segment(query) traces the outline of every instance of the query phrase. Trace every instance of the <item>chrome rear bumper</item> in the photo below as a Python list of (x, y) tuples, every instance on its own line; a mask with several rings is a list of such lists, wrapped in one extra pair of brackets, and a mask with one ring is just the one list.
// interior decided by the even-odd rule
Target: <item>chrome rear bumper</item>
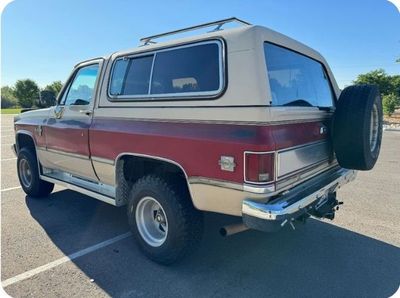
[(265, 203), (249, 199), (245, 199), (242, 204), (242, 212), (243, 222), (249, 227), (253, 229), (265, 231), (275, 231), (281, 228), (288, 222), (292, 221), (305, 214), (309, 213), (327, 200), (328, 196), (333, 193), (342, 185), (354, 180), (356, 173), (354, 170), (349, 170), (338, 167), (327, 171), (285, 192), (281, 195)]

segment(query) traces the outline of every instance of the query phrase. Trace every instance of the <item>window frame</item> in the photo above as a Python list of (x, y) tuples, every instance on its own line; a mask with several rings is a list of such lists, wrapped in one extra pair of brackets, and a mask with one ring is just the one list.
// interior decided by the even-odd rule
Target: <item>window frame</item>
[[(267, 62), (267, 56), (265, 53), (265, 44), (270, 44), (284, 49), (305, 57), (310, 59), (318, 63), (322, 66), (324, 72), (327, 77), (327, 79), (331, 93), (332, 97), (332, 105), (331, 109), (335, 109), (338, 99), (335, 92), (329, 73), (325, 65), (322, 61), (316, 59), (303, 53), (298, 51), (291, 48), (286, 47), (286, 46), (269, 41), (264, 41), (262, 44), (263, 54), (265, 62), (266, 76), (269, 85), (268, 67)], [(274, 105), (272, 102), (272, 98), (271, 96), (269, 106), (272, 107), (287, 107), (289, 106), (279, 105)], [(272, 94), (272, 91), (270, 85), (269, 88), (269, 93)], [(293, 107), (300, 107), (298, 106), (290, 106)], [(313, 108), (318, 108), (315, 106), (313, 106)]]
[(97, 92), (97, 87), (101, 73), (101, 65), (102, 59), (97, 58), (92, 61), (87, 62), (83, 62), (75, 67), (72, 73), (68, 79), (66, 84), (63, 87), (57, 99), (57, 106), (79, 106), (77, 105), (65, 105), (66, 97), (68, 94), (71, 86), (74, 81), (79, 70), (85, 67), (96, 65), (98, 65), (98, 71), (95, 83), (93, 97), (91, 101), (88, 105), (83, 105), (86, 106), (93, 106), (96, 98)]
[[(226, 57), (226, 48), (224, 40), (221, 38), (214, 38), (212, 39), (203, 40), (152, 50), (146, 51), (138, 53), (121, 55), (114, 58), (109, 74), (107, 88), (107, 95), (108, 101), (115, 102), (131, 102), (168, 101), (191, 100), (215, 99), (221, 96), (225, 92), (227, 84)], [(157, 54), (158, 53), (174, 50), (192, 47), (206, 44), (218, 44), (219, 80), (220, 82), (218, 90), (213, 91), (183, 92), (174, 93), (150, 94), (152, 82), (154, 66)], [(153, 59), (151, 68), (148, 93), (143, 95), (113, 95), (110, 93), (111, 89), (111, 85), (114, 73), (114, 69), (118, 60), (139, 58), (145, 56), (150, 56), (153, 55)]]

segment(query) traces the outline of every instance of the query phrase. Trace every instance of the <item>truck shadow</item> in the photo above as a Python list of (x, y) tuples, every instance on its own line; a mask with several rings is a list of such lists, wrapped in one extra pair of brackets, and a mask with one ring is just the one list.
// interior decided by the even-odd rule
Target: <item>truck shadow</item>
[[(312, 220), (294, 231), (287, 229), (275, 234), (266, 234), (255, 231), (249, 231), (226, 238), (218, 236), (218, 229), (224, 224), (236, 222), (236, 218), (208, 213), (205, 217), (206, 222), (205, 233), (201, 246), (197, 252), (177, 265), (166, 267), (152, 263), (141, 254), (131, 237), (123, 240), (72, 261), (84, 272), (89, 279), (93, 279), (96, 284), (109, 295), (119, 297), (142, 296), (171, 296), (175, 297), (192, 296), (244, 296), (248, 297), (265, 296), (328, 296), (387, 297), (394, 293), (399, 286), (400, 278), (400, 249), (394, 246), (372, 238), (323, 222)], [(33, 217), (44, 229), (53, 243), (66, 255), (111, 238), (128, 231), (125, 208), (117, 208), (68, 190), (64, 190), (52, 194), (48, 199), (38, 200), (26, 198), (26, 203)]]

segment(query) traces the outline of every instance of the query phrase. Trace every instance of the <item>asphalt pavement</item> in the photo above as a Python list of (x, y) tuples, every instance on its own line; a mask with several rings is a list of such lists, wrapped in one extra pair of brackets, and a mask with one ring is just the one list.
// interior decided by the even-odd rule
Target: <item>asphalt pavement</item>
[(176, 265), (167, 267), (158, 265), (150, 261), (141, 254), (129, 233), (125, 207), (118, 208), (58, 186), (48, 198), (36, 199), (27, 197), (19, 186), (16, 170), (16, 160), (10, 148), (14, 140), (11, 115), (2, 115), (1, 129), (1, 279), (5, 292), (14, 297), (101, 297), (105, 296), (126, 297), (344, 297), (390, 297), (400, 286), (400, 132), (384, 132), (381, 154), (375, 169), (368, 172), (359, 172), (356, 181), (343, 187), (338, 193), (338, 197), (344, 202), (334, 221), (310, 219), (305, 225), (298, 224), (295, 231), (288, 226), (278, 233), (268, 234), (255, 231), (248, 231), (226, 238), (219, 237), (218, 230), (222, 225), (237, 222), (237, 218), (210, 213), (205, 216), (206, 226), (203, 240), (196, 253)]

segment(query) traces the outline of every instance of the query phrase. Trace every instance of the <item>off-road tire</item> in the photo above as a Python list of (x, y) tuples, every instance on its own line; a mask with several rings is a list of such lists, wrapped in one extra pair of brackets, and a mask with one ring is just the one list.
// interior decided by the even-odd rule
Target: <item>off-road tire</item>
[[(382, 103), (379, 91), (377, 87), (372, 85), (356, 85), (344, 88), (337, 103), (333, 121), (333, 146), (339, 165), (344, 168), (359, 170), (369, 170), (373, 168), (378, 158), (380, 150), (382, 135), (382, 122), (383, 118), (382, 109)], [(373, 119), (377, 119), (377, 126), (370, 123), (376, 123)], [(372, 134), (374, 142), (370, 140)], [(376, 117), (372, 117), (373, 112)], [(376, 130), (371, 128), (376, 126)]]
[[(17, 165), (17, 169), (19, 181), (22, 188), (25, 193), (29, 196), (35, 198), (40, 198), (47, 197), (51, 193), (54, 188), (54, 184), (40, 179), (38, 165), (37, 161), (36, 156), (32, 151), (27, 148), (23, 148), (18, 152)], [(30, 170), (31, 176), (31, 181), (30, 185), (26, 185), (22, 182), (20, 170), (20, 164), (25, 161), (28, 165)]]
[[(199, 245), (203, 232), (203, 214), (194, 208), (189, 194), (186, 187), (182, 187), (179, 183), (167, 183), (165, 179), (153, 175), (149, 175), (140, 179), (134, 184), (130, 193), (127, 211), (129, 224), (137, 244), (141, 251), (150, 259), (160, 264), (168, 265), (178, 261), (195, 250)], [(165, 240), (160, 246), (156, 247), (152, 246), (147, 243), (139, 232), (135, 216), (139, 201), (146, 197), (152, 197), (162, 206), (168, 221), (168, 232)]]

